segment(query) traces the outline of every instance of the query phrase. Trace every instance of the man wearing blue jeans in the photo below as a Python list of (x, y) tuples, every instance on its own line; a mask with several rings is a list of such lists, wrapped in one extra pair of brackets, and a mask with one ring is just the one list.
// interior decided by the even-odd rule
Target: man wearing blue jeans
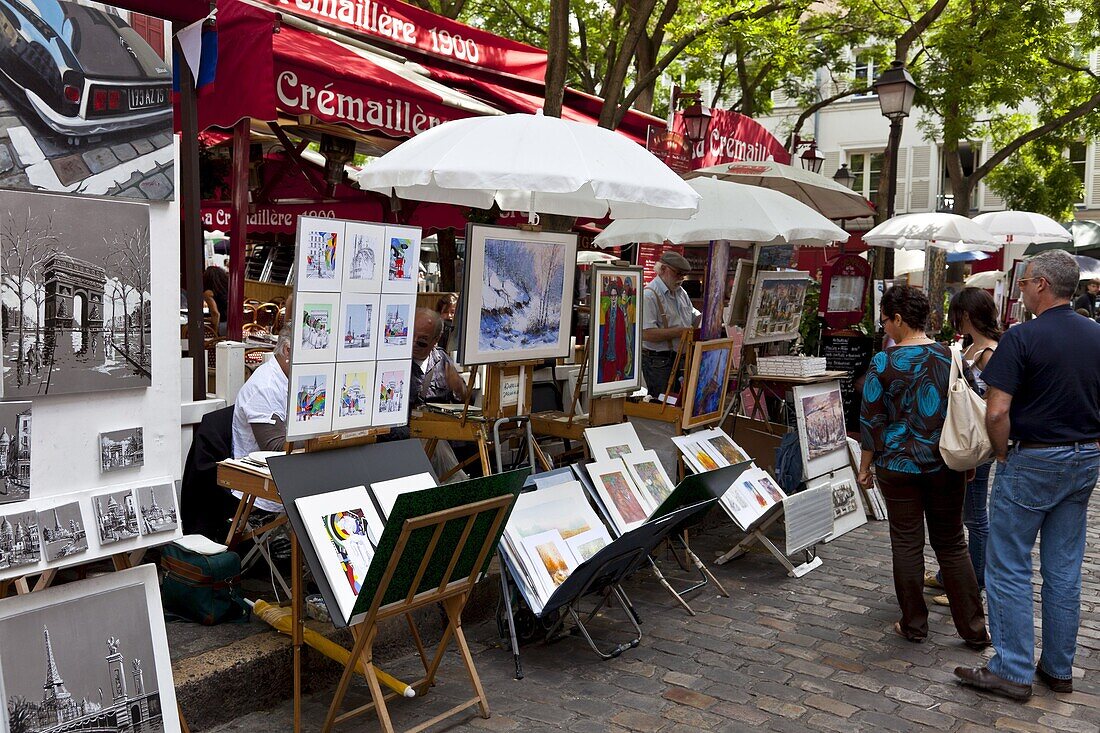
[[(984, 668), (957, 667), (954, 674), (965, 684), (1020, 701), (1031, 696), (1034, 676), (1055, 692), (1072, 692), (1073, 662), (1079, 625), (1081, 580), (1088, 503), (1100, 470), (1100, 369), (1081, 364), (1100, 364), (1100, 324), (1074, 313), (1069, 303), (1080, 277), (1077, 262), (1064, 251), (1047, 251), (1030, 259), (1018, 283), (1024, 304), (1037, 318), (1008, 330), (982, 375), (988, 387), (986, 426), (998, 461), (990, 501), (990, 529), (987, 546), (986, 581), (989, 626), (996, 654)], [(1039, 532), (1042, 581), (1042, 653), (1034, 668), (1034, 614), (1032, 602), (1032, 550)]]

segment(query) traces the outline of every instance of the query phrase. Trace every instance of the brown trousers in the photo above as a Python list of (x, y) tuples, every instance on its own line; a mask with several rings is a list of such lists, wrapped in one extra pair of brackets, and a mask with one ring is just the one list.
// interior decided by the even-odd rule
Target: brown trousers
[(886, 502), (890, 532), (895, 590), (902, 614), (901, 629), (909, 639), (924, 639), (928, 633), (928, 611), (923, 592), (925, 571), (924, 554), (925, 538), (924, 527), (927, 520), (929, 540), (937, 558), (955, 626), (960, 636), (965, 640), (976, 641), (987, 639), (984, 610), (963, 530), (963, 505), (965, 489), (965, 474), (945, 468), (933, 473), (910, 474), (879, 468), (875, 469), (879, 485)]

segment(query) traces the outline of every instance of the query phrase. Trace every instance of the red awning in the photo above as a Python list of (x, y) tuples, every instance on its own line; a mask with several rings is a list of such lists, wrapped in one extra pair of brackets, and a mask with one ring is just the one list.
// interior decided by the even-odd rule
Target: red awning
[(124, 9), (177, 22), (192, 23), (207, 16), (210, 11), (211, 3), (207, 0), (110, 0), (112, 5)]
[(284, 25), (273, 35), (274, 15), (240, 3), (223, 1), (226, 7), (219, 14), (219, 66), (244, 70), (245, 79), (234, 78), (220, 85), (216, 80), (212, 90), (199, 98), (201, 126), (229, 127), (243, 117), (274, 121), (279, 111), (289, 115), (308, 115), (329, 123), (341, 123), (365, 132), (380, 132), (398, 138), (407, 138), (442, 122), (477, 115), (495, 114), (498, 110), (420, 74), (414, 65), (400, 63), (317, 34)]

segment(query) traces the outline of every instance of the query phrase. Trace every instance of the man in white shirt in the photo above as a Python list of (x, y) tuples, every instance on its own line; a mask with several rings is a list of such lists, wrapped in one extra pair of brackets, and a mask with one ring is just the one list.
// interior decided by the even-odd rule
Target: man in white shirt
[[(256, 369), (237, 394), (234, 410), (232, 428), (233, 458), (243, 458), (256, 451), (282, 450), (285, 446), (291, 346), (290, 326), (286, 326), (279, 335), (273, 356)], [(255, 507), (264, 511), (282, 511), (283, 507), (278, 503), (258, 498)]]
[[(657, 276), (647, 284), (643, 291), (642, 370), (650, 396), (656, 398), (665, 391), (672, 373), (672, 366), (676, 358), (676, 348), (683, 334), (692, 331), (702, 315), (692, 305), (688, 295), (681, 286), (691, 268), (686, 258), (671, 250), (665, 250), (654, 267)], [(674, 383), (671, 390), (676, 391), (677, 387)]]

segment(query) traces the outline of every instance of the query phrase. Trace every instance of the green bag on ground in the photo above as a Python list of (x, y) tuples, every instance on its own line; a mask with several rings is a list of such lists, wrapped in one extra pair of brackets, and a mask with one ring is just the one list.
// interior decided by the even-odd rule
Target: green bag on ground
[(161, 584), (162, 603), (166, 614), (173, 615), (208, 626), (226, 622), (246, 620), (251, 612), (240, 593), (241, 571), (241, 558), (236, 552), (228, 551), (206, 556), (171, 543), (161, 549), (161, 565), (166, 574)]

